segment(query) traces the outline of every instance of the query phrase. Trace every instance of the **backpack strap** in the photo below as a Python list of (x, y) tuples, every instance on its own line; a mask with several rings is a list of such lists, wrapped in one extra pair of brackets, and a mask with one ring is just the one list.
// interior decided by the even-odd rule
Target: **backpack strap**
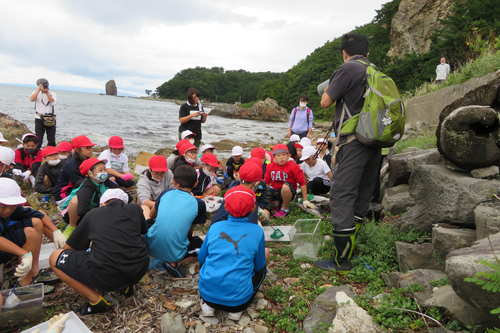
[(291, 128), (292, 128), (294, 123), (297, 111), (297, 107), (296, 107), (291, 111), (293, 112), (293, 116), (292, 123), (290, 127)]

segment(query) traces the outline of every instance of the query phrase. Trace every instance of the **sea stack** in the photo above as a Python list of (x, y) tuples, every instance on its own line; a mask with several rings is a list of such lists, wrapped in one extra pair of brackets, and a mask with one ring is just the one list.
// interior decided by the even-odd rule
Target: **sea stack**
[(117, 89), (116, 84), (114, 80), (110, 80), (106, 83), (105, 87), (106, 95), (118, 96), (117, 95)]

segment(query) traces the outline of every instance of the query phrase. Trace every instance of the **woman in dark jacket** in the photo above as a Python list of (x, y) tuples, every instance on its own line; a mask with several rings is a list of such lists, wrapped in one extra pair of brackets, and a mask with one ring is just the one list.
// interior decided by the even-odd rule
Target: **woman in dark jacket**
[(180, 122), (179, 131), (179, 140), (181, 140), (181, 133), (186, 130), (190, 130), (192, 132), (196, 135), (194, 144), (197, 148), (200, 146), (202, 137), (201, 124), (206, 122), (208, 114), (204, 110), (199, 100), (200, 94), (198, 90), (194, 88), (189, 88), (187, 95), (187, 102), (182, 105), (179, 110), (179, 118)]

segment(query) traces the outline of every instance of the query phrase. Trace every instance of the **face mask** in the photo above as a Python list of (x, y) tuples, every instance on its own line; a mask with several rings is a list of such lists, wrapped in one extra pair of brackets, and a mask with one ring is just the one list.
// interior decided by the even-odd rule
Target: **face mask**
[(213, 173), (205, 168), (203, 168), (203, 171), (206, 176), (210, 177), (212, 174)]
[(120, 157), (120, 154), (117, 154), (111, 153), (112, 158), (113, 157), (118, 157), (116, 158)]
[(60, 159), (55, 159), (57, 160), (48, 160), (47, 162), (50, 166), (54, 166), (59, 164), (60, 163)]
[(307, 105), (307, 103), (299, 103), (300, 108), (305, 108)]
[(98, 181), (100, 182), (104, 182), (108, 177), (108, 173), (106, 172), (102, 172), (100, 173), (96, 173), (94, 177), (93, 178)]
[(36, 148), (24, 148), (25, 152), (29, 155), (30, 155), (35, 152)]
[(59, 155), (59, 159), (61, 160), (65, 160), (69, 157), (66, 155)]
[(186, 161), (187, 162), (191, 164), (192, 164), (197, 160), (187, 157), (189, 156), (184, 155), (184, 157)]
[(189, 139), (189, 141), (192, 145), (193, 143), (194, 145), (195, 139)]

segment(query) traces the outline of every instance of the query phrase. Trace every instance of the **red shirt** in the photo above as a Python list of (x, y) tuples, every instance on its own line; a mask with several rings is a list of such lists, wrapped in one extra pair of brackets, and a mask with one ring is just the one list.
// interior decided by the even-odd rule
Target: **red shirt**
[(15, 157), (14, 162), (16, 166), (15, 168), (20, 169), (24, 172), (24, 171), (31, 170), (34, 175), (42, 163), (42, 152), (39, 148), (35, 152), (36, 156), (28, 155), (24, 150), (24, 161), (21, 152), (25, 148), (20, 148), (15, 150)]
[(304, 178), (303, 172), (299, 166), (295, 162), (291, 161), (287, 161), (282, 167), (275, 162), (268, 164), (266, 169), (265, 180), (266, 184), (270, 184), (273, 189), (281, 189), (284, 182), (288, 182), (295, 186), (297, 183), (300, 187), (306, 185)]

